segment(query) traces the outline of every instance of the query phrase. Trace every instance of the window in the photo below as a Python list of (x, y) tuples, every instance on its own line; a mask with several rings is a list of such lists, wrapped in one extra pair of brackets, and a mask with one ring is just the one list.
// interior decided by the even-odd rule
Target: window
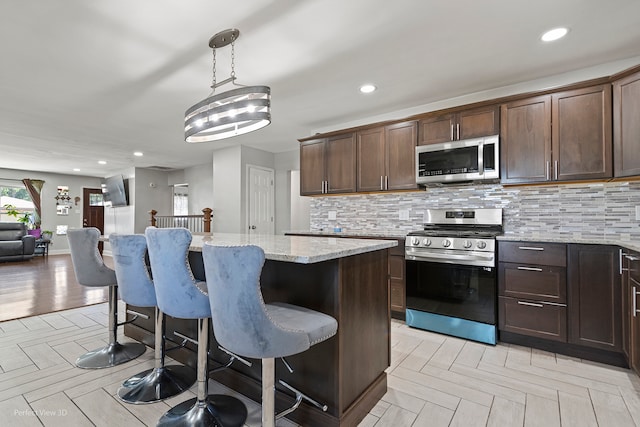
[[(17, 222), (20, 217), (25, 213), (33, 215), (34, 211), (34, 205), (24, 185), (17, 180), (13, 181), (5, 180), (0, 180), (0, 221)], [(7, 214), (7, 205), (13, 206), (15, 210), (20, 214), (16, 217)]]
[(188, 184), (174, 185), (173, 204), (173, 215), (188, 215)]

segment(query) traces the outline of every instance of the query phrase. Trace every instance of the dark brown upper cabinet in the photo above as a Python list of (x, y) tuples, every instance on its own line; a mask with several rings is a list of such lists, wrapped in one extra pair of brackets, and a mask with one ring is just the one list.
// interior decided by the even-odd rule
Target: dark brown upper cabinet
[(613, 82), (613, 135), (614, 157), (614, 177), (622, 177), (640, 175), (640, 72), (631, 75)]
[(591, 87), (571, 90), (506, 103), (501, 106), (501, 182), (506, 183), (520, 183), (554, 181), (569, 181), (608, 178), (612, 177), (611, 110), (611, 87), (605, 84)]
[(500, 111), (499, 106), (493, 106), (493, 105), (444, 114), (436, 114), (428, 116), (422, 119), (419, 124), (420, 132), (418, 145), (423, 145), (467, 139), (498, 134), (500, 129)]
[(359, 131), (357, 135), (357, 191), (380, 191), (410, 189), (417, 188), (415, 174), (415, 150), (417, 139), (417, 122), (411, 121)]
[(506, 103), (501, 106), (501, 182), (506, 183), (514, 183), (537, 182), (549, 180), (549, 163), (551, 159), (551, 97), (547, 95)]
[(301, 195), (310, 195), (354, 192), (356, 188), (356, 143), (355, 132), (331, 137), (303, 142), (300, 148), (301, 185), (300, 190)]

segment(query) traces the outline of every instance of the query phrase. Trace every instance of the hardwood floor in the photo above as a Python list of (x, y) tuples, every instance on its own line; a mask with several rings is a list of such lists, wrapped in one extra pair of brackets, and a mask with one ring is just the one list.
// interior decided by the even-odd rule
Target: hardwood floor
[[(82, 286), (77, 283), (69, 255), (51, 255), (47, 256), (38, 256), (26, 261), (0, 263), (0, 321), (14, 319), (105, 302), (108, 298), (108, 289), (102, 287), (94, 288)], [(109, 263), (108, 257), (104, 262)]]
[[(388, 369), (388, 391), (361, 423), (360, 427), (486, 426), (563, 427), (584, 426), (617, 427), (640, 426), (640, 379), (628, 370), (513, 345), (500, 344), (491, 346), (410, 328), (400, 321), (392, 321), (392, 365)], [(130, 405), (120, 402), (115, 396), (119, 384), (128, 377), (153, 365), (153, 354), (150, 349), (138, 359), (113, 368), (97, 370), (81, 370), (74, 366), (75, 359), (84, 352), (105, 345), (107, 338), (107, 304), (98, 304), (59, 312), (0, 322), (0, 425), (23, 426), (154, 426), (161, 415), (171, 406), (195, 396), (195, 388), (167, 401), (148, 405)], [(258, 404), (210, 380), (210, 392), (234, 394), (248, 405), (249, 415), (246, 426), (260, 426), (260, 408)], [(278, 426), (296, 426), (286, 420), (279, 420)], [(124, 305), (120, 302), (120, 311), (123, 316)], [(121, 342), (128, 340), (120, 335)]]

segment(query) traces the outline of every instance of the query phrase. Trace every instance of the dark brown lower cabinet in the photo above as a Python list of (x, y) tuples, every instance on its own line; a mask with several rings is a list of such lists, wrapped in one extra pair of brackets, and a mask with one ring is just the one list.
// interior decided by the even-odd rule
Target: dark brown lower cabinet
[(603, 350), (618, 352), (622, 352), (622, 317), (620, 313), (622, 307), (619, 250), (618, 246), (572, 244), (568, 246), (568, 342)]
[[(640, 373), (640, 311), (634, 318), (632, 314), (634, 302), (640, 308), (640, 295), (635, 295), (633, 285), (640, 294), (640, 254), (635, 268), (631, 259), (636, 259), (627, 251), (630, 258), (624, 259), (622, 265), (620, 247), (594, 244), (566, 244), (543, 242), (514, 242), (500, 241), (498, 273), (499, 340), (618, 366), (637, 366), (636, 371)], [(628, 281), (622, 282), (623, 269), (628, 267)], [(637, 280), (635, 286), (632, 278), (635, 273)]]
[(623, 257), (622, 268), (623, 266), (623, 283), (622, 287), (623, 295), (623, 349), (629, 365), (636, 373), (640, 374), (640, 253), (631, 251), (625, 251), (624, 255), (621, 250)]

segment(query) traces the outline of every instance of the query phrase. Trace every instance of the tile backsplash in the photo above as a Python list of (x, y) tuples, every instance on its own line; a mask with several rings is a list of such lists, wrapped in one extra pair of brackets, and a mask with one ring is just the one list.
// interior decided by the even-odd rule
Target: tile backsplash
[[(310, 214), (311, 230), (332, 230), (336, 226), (347, 232), (390, 232), (397, 231), (401, 234), (421, 228), (425, 208), (503, 208), (505, 234), (554, 234), (558, 237), (594, 239), (614, 239), (626, 241), (640, 241), (640, 221), (636, 219), (636, 206), (640, 206), (640, 181), (612, 182), (504, 187), (499, 184), (474, 184), (451, 186), (429, 187), (424, 191), (393, 193), (361, 194), (315, 197), (311, 199)], [(329, 219), (329, 212), (335, 212), (335, 219)]]

